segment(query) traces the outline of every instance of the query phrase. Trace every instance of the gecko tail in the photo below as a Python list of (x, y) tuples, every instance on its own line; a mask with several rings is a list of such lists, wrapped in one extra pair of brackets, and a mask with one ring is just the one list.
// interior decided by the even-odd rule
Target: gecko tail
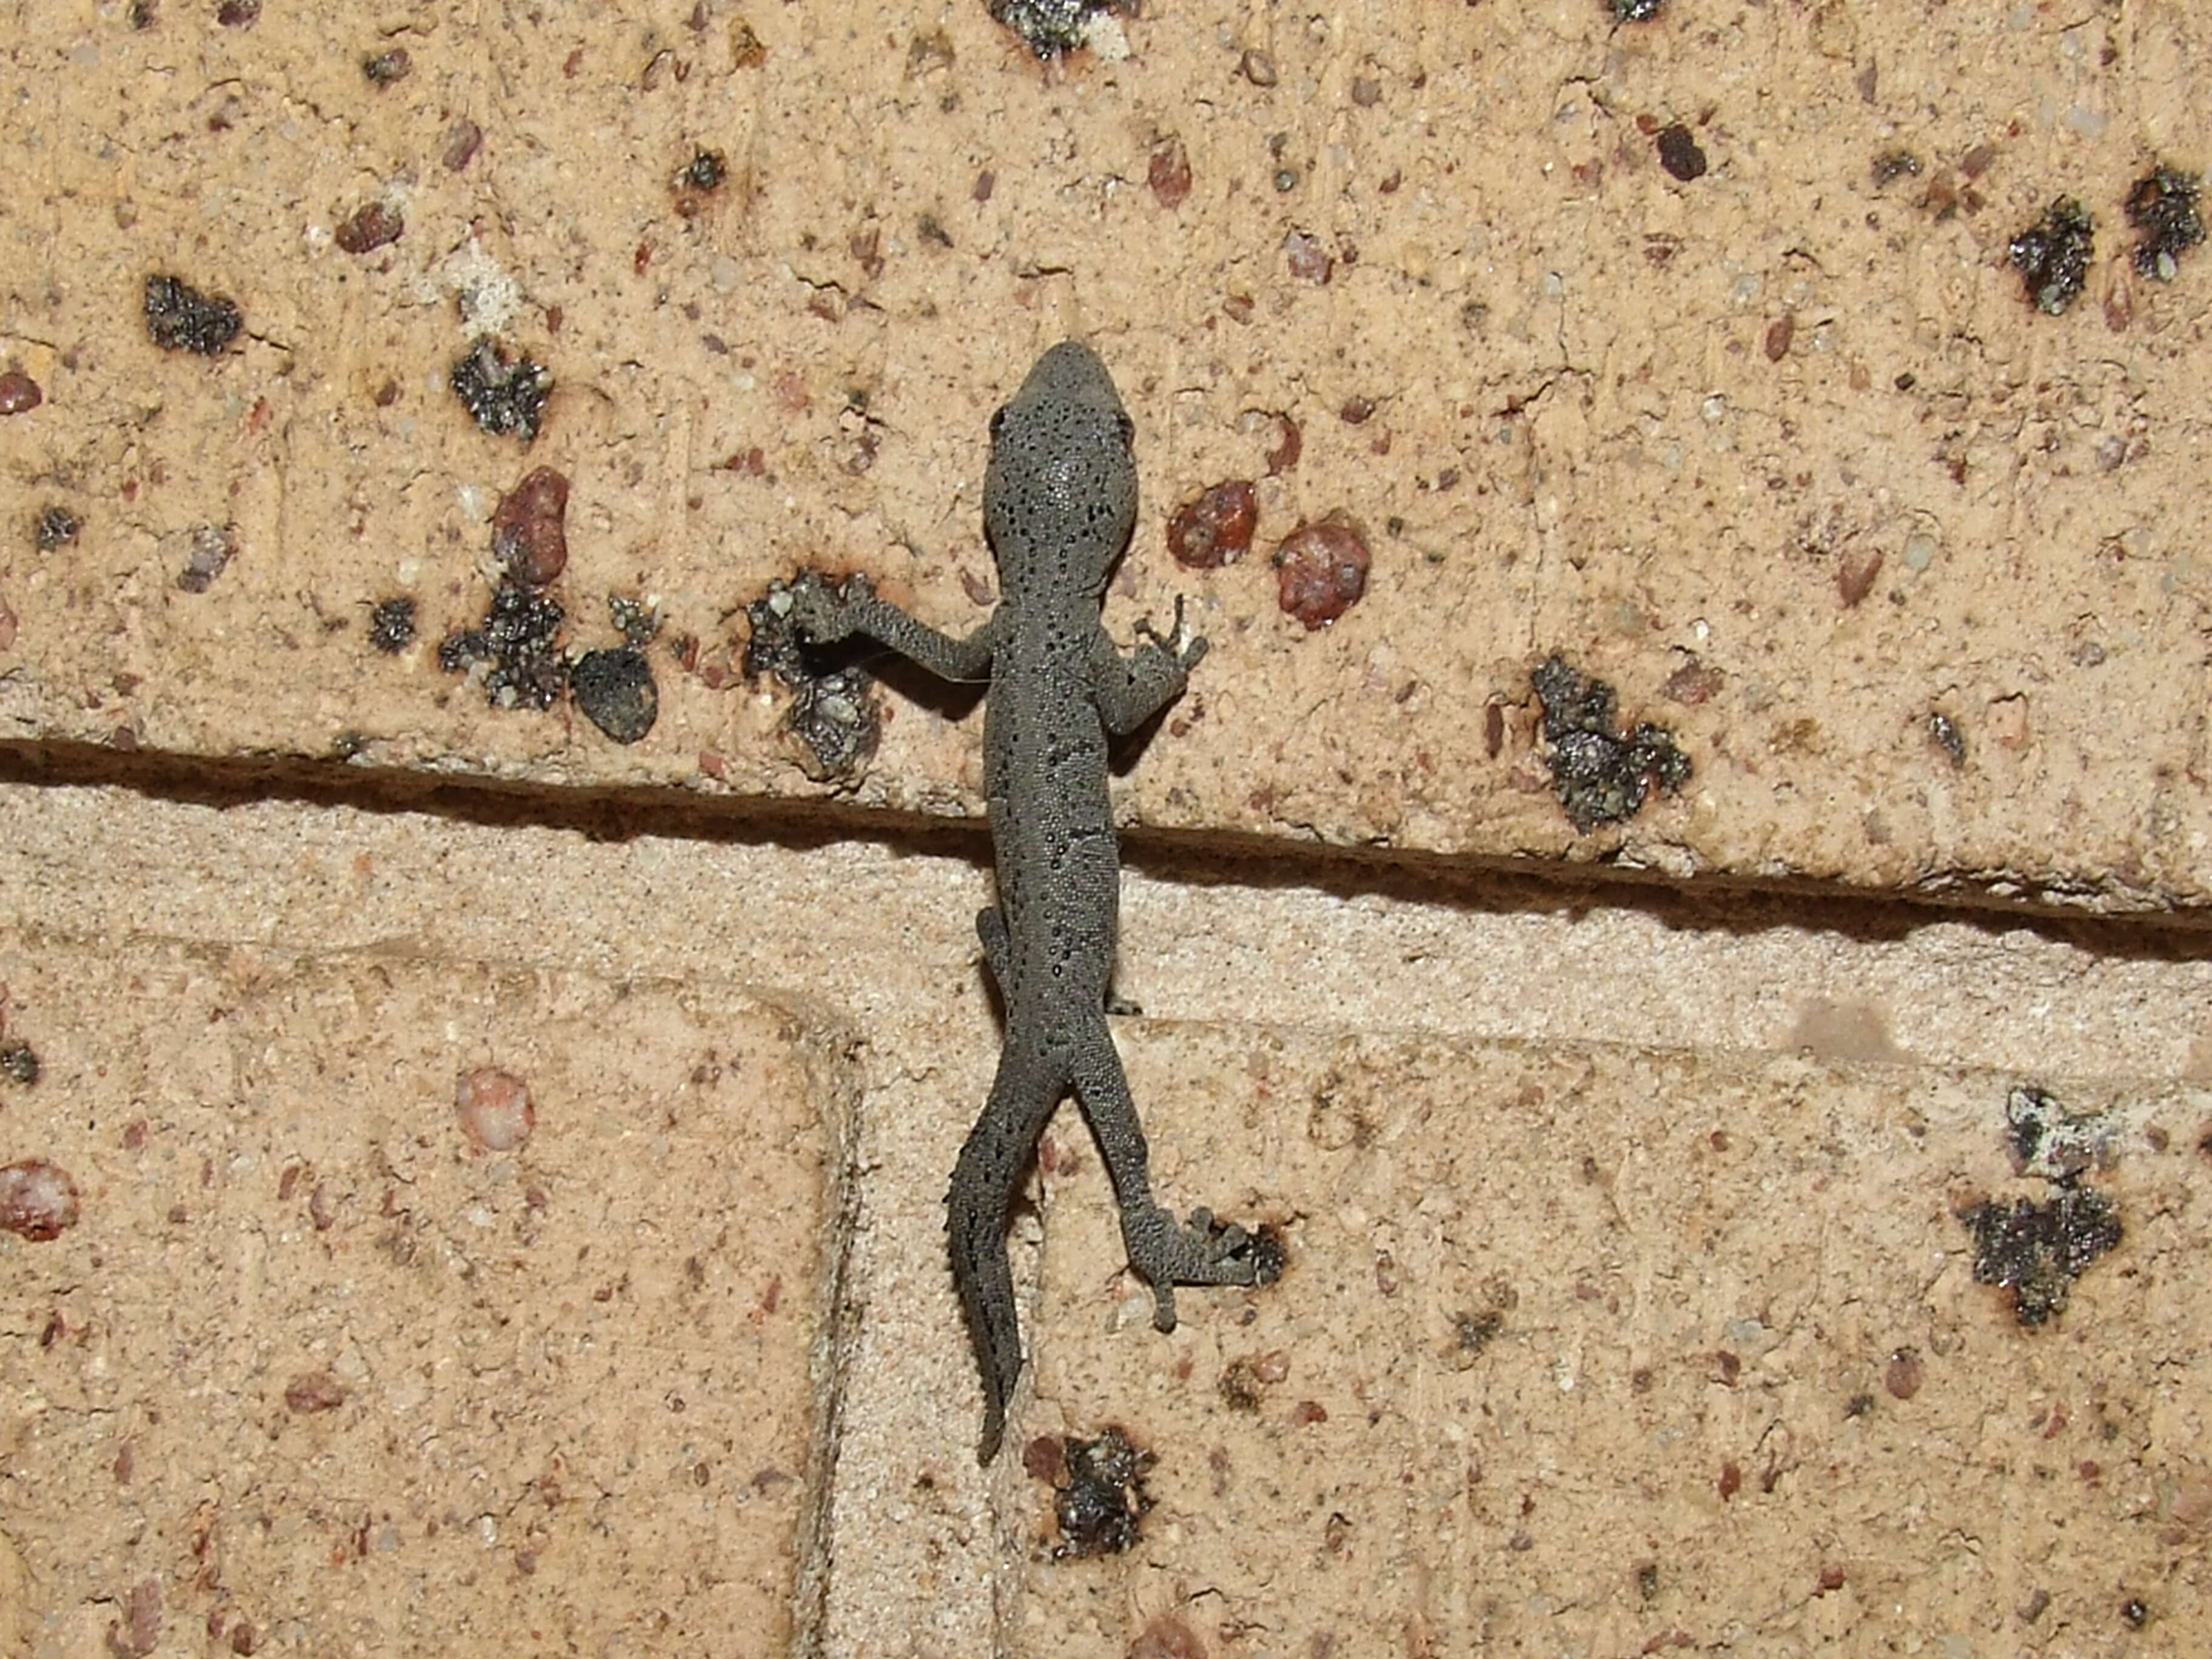
[(978, 1460), (986, 1466), (994, 1461), (1003, 1439), (1006, 1413), (1024, 1365), (1007, 1239), (1009, 1210), (1039, 1135), (1067, 1086), (1065, 1057), (1048, 1048), (1042, 1050), (1011, 1043), (1004, 1050), (988, 1102), (963, 1146), (947, 1193), (949, 1246), (954, 1280), (978, 1358), (985, 1397), (985, 1419)]
[(1006, 1242), (1005, 1209), (970, 1202), (957, 1183), (950, 1203), (949, 1237), (953, 1276), (980, 1365), (984, 1396), (984, 1421), (978, 1448), (978, 1462), (987, 1466), (994, 1461), (1003, 1441), (1007, 1411), (1024, 1364)]

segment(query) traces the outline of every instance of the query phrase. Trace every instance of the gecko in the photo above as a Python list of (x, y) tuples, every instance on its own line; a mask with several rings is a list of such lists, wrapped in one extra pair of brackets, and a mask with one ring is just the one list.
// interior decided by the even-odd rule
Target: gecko
[(1255, 1285), (1275, 1271), (1267, 1241), (1198, 1209), (1185, 1224), (1154, 1200), (1146, 1138), (1109, 1025), (1118, 930), (1119, 855), (1108, 789), (1109, 740), (1132, 733), (1181, 693), (1207, 644), (1185, 629), (1180, 598), (1170, 635), (1139, 623), (1142, 642), (1125, 656), (1108, 636), (1099, 616), (1105, 587), (1132, 535), (1139, 499), (1132, 423), (1103, 361), (1073, 340), (1048, 349), (992, 422), (983, 500), (984, 530), (1000, 577), (1000, 599), (981, 627), (961, 639), (940, 633), (878, 597), (865, 576), (852, 575), (834, 591), (817, 571), (800, 571), (787, 589), (793, 627), (816, 645), (866, 635), (947, 682), (987, 682), (983, 765), (998, 901), (975, 918), (985, 960), (1005, 1007), (1005, 1038), (994, 1081), (950, 1180), (947, 1225), (953, 1277), (982, 1374), (986, 1405), (978, 1460), (988, 1466), (998, 1454), (1023, 1359), (1006, 1238), (1010, 1208), (1037, 1139), (1060, 1101), (1073, 1093), (1100, 1148), (1115, 1194), (1128, 1261), (1154, 1291), (1156, 1328), (1175, 1329), (1174, 1285)]

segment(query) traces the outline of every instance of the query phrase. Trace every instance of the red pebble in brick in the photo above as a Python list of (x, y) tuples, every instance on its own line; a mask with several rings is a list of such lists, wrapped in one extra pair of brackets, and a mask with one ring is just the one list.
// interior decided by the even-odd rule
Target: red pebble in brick
[(1889, 1395), (1900, 1401), (1911, 1400), (1919, 1391), (1925, 1379), (1925, 1363), (1916, 1349), (1903, 1346), (1893, 1352), (1885, 1370), (1884, 1385)]
[(1170, 550), (1178, 562), (1193, 568), (1214, 568), (1236, 562), (1249, 550), (1257, 520), (1257, 502), (1251, 483), (1234, 479), (1212, 486), (1194, 500), (1179, 507), (1170, 520), (1166, 536)]
[(27, 374), (16, 370), (0, 373), (0, 416), (10, 416), (27, 412), (38, 407), (43, 400), (43, 392), (37, 382)]
[(1152, 151), (1148, 164), (1148, 184), (1160, 206), (1172, 210), (1188, 197), (1194, 179), (1187, 150), (1179, 138), (1170, 136), (1160, 140)]
[(49, 1242), (76, 1224), (79, 1217), (78, 1193), (75, 1182), (66, 1171), (47, 1160), (33, 1158), (0, 1167), (0, 1229), (15, 1233), (30, 1242)]
[(1317, 286), (1328, 284), (1332, 277), (1335, 261), (1319, 238), (1303, 231), (1294, 230), (1286, 235), (1283, 246), (1289, 274), (1297, 280)]
[(325, 1369), (296, 1375), (287, 1385), (284, 1395), (286, 1405), (292, 1413), (305, 1415), (328, 1412), (343, 1405), (349, 1395), (341, 1380)]
[(1311, 631), (1335, 621), (1364, 596), (1370, 565), (1370, 555), (1360, 533), (1346, 519), (1334, 515), (1317, 522), (1302, 525), (1285, 538), (1273, 556), (1279, 580), (1279, 605)]
[(534, 1127), (535, 1109), (526, 1084), (511, 1073), (492, 1067), (483, 1067), (461, 1078), (456, 1090), (456, 1108), (465, 1131), (479, 1147), (490, 1152), (508, 1152), (518, 1148), (528, 1139)]
[(568, 553), (565, 537), (565, 512), (569, 493), (569, 481), (555, 469), (542, 467), (531, 471), (502, 501), (494, 515), (494, 556), (514, 581), (527, 587), (541, 587), (555, 580), (565, 568)]
[(372, 203), (362, 207), (336, 228), (332, 237), (338, 247), (347, 253), (357, 255), (371, 252), (396, 241), (404, 231), (404, 216), (395, 209), (383, 203)]

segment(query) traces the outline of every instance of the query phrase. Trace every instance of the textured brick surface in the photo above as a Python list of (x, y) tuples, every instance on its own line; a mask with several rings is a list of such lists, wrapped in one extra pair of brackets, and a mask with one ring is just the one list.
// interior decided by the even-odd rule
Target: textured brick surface
[(1048, 1188), (1041, 1370), (1027, 1432), (1090, 1437), (1113, 1423), (1158, 1455), (1140, 1544), (1106, 1561), (1054, 1560), (1047, 1492), (1032, 1482), (1021, 1653), (1121, 1656), (1180, 1622), (1206, 1652), (1626, 1653), (1729, 1646), (1861, 1653), (1952, 1640), (1978, 1650), (2126, 1653), (2140, 1639), (2122, 1609), (2140, 1598), (2170, 1639), (2210, 1617), (2203, 1557), (2212, 1490), (2195, 1426), (2211, 1400), (2191, 1263), (2202, 1249), (2203, 1090), (2054, 1086), (2107, 1165), (2093, 1186), (2118, 1212), (2124, 1242), (2073, 1280), (2070, 1305), (2048, 1326), (2023, 1328), (2008, 1291), (1976, 1281), (1974, 1239), (1958, 1213), (1985, 1201), (2050, 1203), (2053, 1184), (2014, 1173), (2004, 1075), (1644, 1054), (1568, 1045), (1456, 1044), (1191, 1030), (1124, 1038), (1159, 1138), (1191, 1162), (1169, 1176), (1194, 1196), (1291, 1219), (1292, 1271), (1268, 1293), (1189, 1297), (1176, 1334), (1154, 1334), (1142, 1289), (1103, 1273), (1116, 1248), (1097, 1159), (1066, 1126)]
[[(714, 1644), (741, 1629), (773, 1652), (790, 1643), (818, 1420), (809, 1370), (826, 1306), (820, 1273), (832, 1259), (823, 1107), (778, 1014), (725, 994), (429, 963), (301, 960), (250, 950), (102, 949), (16, 935), (0, 941), (10, 1039), (31, 1043), (44, 1074), (4, 1095), (0, 1163), (46, 1159), (75, 1181), (78, 1219), (51, 1241), (0, 1234), (1, 1510), (27, 1583), (4, 1599), (6, 1652), (45, 1655), (208, 1650), (484, 1653), (552, 1646), (605, 1652)], [(494, 1064), (529, 1085), (535, 1130), (507, 1152), (475, 1146), (455, 1112), (457, 1080)]]
[[(1886, 3), (1671, 12), (1620, 29), (1595, 0), (1235, 19), (1184, 8), (1121, 26), (1134, 55), (1041, 70), (972, 6), (932, 22), (884, 7), (699, 12), (665, 26), (565, 9), (432, 13), (392, 39), (276, 8), (244, 29), (169, 8), (145, 31), (35, 3), (1, 68), (19, 177), (0, 223), (11, 257), (0, 349), (44, 383), (43, 407), (0, 422), (0, 471), (18, 496), (0, 552), (4, 708), (15, 732), (226, 754), (275, 752), (557, 781), (812, 794), (775, 727), (779, 705), (733, 684), (744, 605), (802, 560), (863, 568), (948, 626), (972, 623), (993, 585), (975, 520), (986, 417), (1043, 342), (1073, 329), (1097, 339), (1138, 416), (1148, 512), (1111, 610), (1120, 629), (1183, 592), (1218, 649), (1128, 802), (1144, 821), (1458, 854), (1614, 857), (1662, 871), (2037, 896), (2102, 907), (2203, 900), (2199, 628), (2203, 268), (2187, 253), (2172, 284), (2136, 275), (2120, 204), (2154, 160), (2197, 166), (2182, 64), (2203, 23), (2174, 3), (2086, 16)], [(436, 641), (484, 614), (494, 506), (535, 465), (571, 478), (564, 650), (614, 645), (610, 597), (658, 606), (660, 726), (621, 750), (572, 714), (500, 712), (434, 665)], [(1689, 788), (1621, 830), (1577, 837), (1547, 790), (1527, 673), (1553, 650), (1619, 687), (1624, 715), (1671, 726), (1697, 768)], [(1323, 633), (1282, 615), (1266, 555), (1295, 524), (1335, 512), (1363, 527), (1374, 556), (1366, 599)], [(903, 809), (976, 810), (975, 726), (901, 704), (862, 799)], [(535, 445), (477, 431), (445, 377), (485, 321), (556, 382)], [(2080, 197), (2100, 227), (2087, 292), (2063, 318), (2032, 311), (2005, 249), (2061, 193)], [(1161, 530), (1176, 502), (1232, 477), (1259, 483), (1259, 547), (1204, 576), (1170, 565)], [(238, 300), (246, 331), (217, 360), (157, 351), (137, 316), (143, 278), (161, 270)], [(413, 596), (422, 637), (396, 659), (368, 648), (369, 607)], [(237, 553), (202, 592), (178, 588), (197, 532), (232, 528)], [(401, 214), (398, 240), (349, 254), (337, 230), (373, 203)], [(40, 556), (27, 518), (49, 502), (82, 516), (79, 541)], [(1687, 179), (1662, 166), (1658, 137), (1678, 125), (1708, 164)], [(685, 198), (674, 179), (702, 149), (723, 157), (720, 188)], [(360, 60), (397, 43), (413, 72), (379, 89)], [(1173, 207), (1150, 180), (1178, 145), (1192, 183)], [(461, 121), (482, 133), (465, 167), (447, 164)]]
[[(1041, 68), (979, 4), (434, 7), (335, 22), (308, 8), (18, 1), (0, 19), (0, 364), (43, 394), (0, 428), (0, 769), (91, 787), (0, 787), (0, 980), (48, 1075), (0, 1098), (0, 1162), (46, 1155), (77, 1174), (82, 1218), (52, 1243), (0, 1236), (0, 1651), (97, 1656), (198, 1643), (387, 1651), (804, 1644), (843, 1656), (1759, 1650), (2174, 1652), (2204, 1618), (2203, 1317), (2191, 1299), (2212, 1017), (2203, 947), (2106, 918), (2069, 929), (1884, 903), (1934, 894), (2191, 911), (2212, 896), (2203, 763), (2206, 253), (2139, 276), (2120, 204), (2155, 162), (2200, 169), (2203, 9), (1669, 1), (1651, 24), (1615, 27), (1602, 0), (1289, 10), (1170, 3), (1109, 22), (1100, 52)], [(1107, 611), (1118, 635), (1183, 595), (1215, 649), (1117, 796), (1129, 822), (1193, 833), (1132, 895), (1122, 985), (1157, 1020), (1120, 1027), (1168, 1196), (1280, 1222), (1292, 1270), (1264, 1296), (1189, 1294), (1175, 1336), (1152, 1332), (1078, 1125), (1056, 1123), (1015, 1243), (1035, 1352), (1020, 1426), (1030, 1438), (1121, 1424), (1159, 1458), (1139, 1552), (1055, 1563), (1048, 1489), (1014, 1459), (976, 1471), (973, 1373), (942, 1260), (942, 1186), (995, 1053), (969, 918), (988, 892), (976, 839), (923, 834), (918, 817), (981, 811), (973, 708), (891, 691), (876, 762), (845, 790), (881, 843), (825, 837), (775, 690), (742, 683), (746, 605), (801, 562), (856, 569), (945, 628), (973, 626), (995, 587), (977, 519), (988, 416), (1045, 343), (1073, 332), (1100, 347), (1136, 418), (1146, 509)], [(659, 724), (620, 748), (574, 708), (501, 709), (436, 658), (490, 601), (495, 508), (534, 468), (568, 478), (562, 655), (616, 644), (615, 599), (655, 614)], [(2112, 1121), (2104, 1192), (2126, 1229), (2053, 1326), (2028, 1334), (1970, 1273), (1960, 1203), (2044, 1194), (2006, 1158), (2003, 1097), (2027, 1080)], [(1627, 826), (1578, 836), (1551, 793), (1528, 675), (1553, 652), (1617, 688), (1621, 720), (1668, 727), (1695, 770)], [(1337, 514), (1371, 550), (1365, 595), (1322, 630), (1284, 614), (1269, 555), (1293, 526)], [(547, 365), (555, 389), (534, 443), (477, 431), (447, 380), (479, 330)], [(2084, 294), (2063, 317), (2031, 310), (2006, 245), (2066, 194), (2097, 223)], [(540, 1117), (519, 1156), (470, 1153), (450, 1118), (457, 1073), (495, 1060), (531, 1079)], [(1224, 479), (1254, 484), (1255, 547), (1220, 570), (1176, 568), (1163, 538), (1176, 505)], [(220, 357), (158, 350), (139, 311), (154, 273), (235, 299), (246, 326)], [(1574, 880), (1591, 863), (1723, 883), (1692, 902)], [(419, 630), (396, 655), (371, 648), (371, 608), (408, 598)], [(366, 208), (400, 234), (356, 253)]]

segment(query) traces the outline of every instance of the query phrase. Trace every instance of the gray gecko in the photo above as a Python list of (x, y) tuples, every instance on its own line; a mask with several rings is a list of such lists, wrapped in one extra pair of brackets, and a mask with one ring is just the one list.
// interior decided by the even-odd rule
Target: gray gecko
[(1173, 638), (1139, 625), (1145, 641), (1125, 658), (1100, 625), (1103, 592), (1133, 532), (1138, 495), (1131, 422), (1103, 362), (1084, 344), (1067, 341), (1044, 353), (1014, 397), (994, 416), (983, 500), (985, 529), (1000, 576), (1002, 599), (981, 629), (959, 640), (937, 631), (878, 598), (858, 574), (833, 593), (817, 572), (802, 570), (788, 589), (794, 628), (816, 644), (867, 635), (946, 681), (988, 681), (983, 753), (999, 903), (978, 913), (977, 933), (1006, 1008), (1005, 1041), (994, 1086), (960, 1156), (947, 1193), (951, 1266), (981, 1370), (987, 1403), (978, 1462), (994, 1461), (1023, 1362), (1006, 1236), (1010, 1207), (1037, 1138), (1059, 1103), (1073, 1090), (1100, 1146), (1115, 1194), (1129, 1263), (1154, 1289), (1156, 1328), (1175, 1328), (1174, 1285), (1255, 1285), (1274, 1276), (1278, 1246), (1197, 1211), (1186, 1226), (1153, 1200), (1146, 1141), (1107, 1021), (1116, 948), (1120, 865), (1108, 791), (1108, 738), (1128, 735), (1181, 693), (1206, 642), (1185, 633), (1179, 599)]

